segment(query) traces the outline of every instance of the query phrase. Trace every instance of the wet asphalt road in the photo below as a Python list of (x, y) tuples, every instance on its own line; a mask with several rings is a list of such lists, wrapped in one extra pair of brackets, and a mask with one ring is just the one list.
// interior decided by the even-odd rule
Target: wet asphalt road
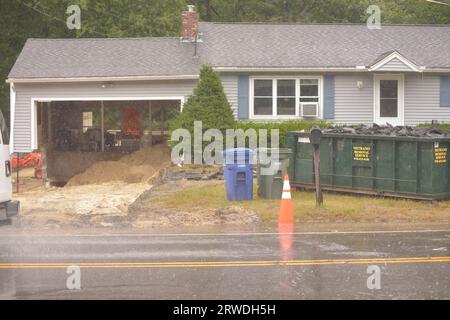
[[(437, 232), (308, 233), (289, 235), (268, 234), (176, 235), (57, 236), (0, 235), (0, 297), (16, 299), (231, 299), (450, 299), (450, 230)], [(81, 290), (67, 290), (66, 283), (69, 276), (66, 272), (69, 265), (81, 266)], [(370, 275), (366, 271), (372, 265), (379, 266), (381, 289), (368, 289), (367, 280)]]

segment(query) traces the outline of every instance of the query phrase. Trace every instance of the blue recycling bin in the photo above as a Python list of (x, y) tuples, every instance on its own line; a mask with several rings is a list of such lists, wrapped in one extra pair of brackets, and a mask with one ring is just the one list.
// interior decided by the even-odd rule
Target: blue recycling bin
[(251, 149), (239, 148), (229, 149), (224, 151), (224, 175), (228, 201), (238, 201), (253, 200), (253, 152)]

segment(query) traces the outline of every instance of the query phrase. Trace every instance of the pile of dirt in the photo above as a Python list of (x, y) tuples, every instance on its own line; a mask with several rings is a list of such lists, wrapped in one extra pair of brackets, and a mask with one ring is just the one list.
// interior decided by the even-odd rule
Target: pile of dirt
[(116, 181), (120, 181), (128, 183), (149, 183), (160, 174), (161, 170), (170, 166), (171, 161), (169, 147), (162, 145), (158, 145), (150, 148), (146, 148), (125, 156), (116, 161), (101, 161), (96, 163), (90, 167), (84, 172), (73, 177), (67, 184), (67, 186), (74, 186), (106, 183)]
[(450, 137), (450, 131), (440, 129), (436, 128), (418, 127), (402, 126), (391, 126), (393, 125), (380, 126), (375, 124), (371, 126), (364, 125), (349, 127), (333, 127), (323, 130), (323, 133), (353, 134), (362, 135), (372, 135), (393, 136), (416, 137)]

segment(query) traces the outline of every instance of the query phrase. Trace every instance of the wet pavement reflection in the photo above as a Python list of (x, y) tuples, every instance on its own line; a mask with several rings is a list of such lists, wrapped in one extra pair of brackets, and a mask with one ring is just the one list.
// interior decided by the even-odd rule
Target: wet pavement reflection
[[(0, 235), (0, 298), (88, 299), (329, 299), (450, 299), (450, 231), (403, 232), (295, 233), (293, 226), (279, 226), (278, 233), (151, 235), (55, 235)], [(66, 266), (81, 264), (82, 288), (74, 291), (68, 290), (66, 284), (68, 277)], [(381, 290), (372, 290), (367, 287), (369, 265), (377, 265), (381, 271)], [(24, 264), (34, 263), (32, 268), (23, 268)], [(63, 263), (63, 267), (54, 266)]]

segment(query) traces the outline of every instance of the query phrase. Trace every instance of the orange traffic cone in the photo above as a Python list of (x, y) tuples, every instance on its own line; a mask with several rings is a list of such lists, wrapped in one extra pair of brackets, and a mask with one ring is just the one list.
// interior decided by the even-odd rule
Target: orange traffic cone
[(293, 259), (292, 258), (292, 250), (294, 241), (293, 237), (294, 229), (294, 225), (292, 224), (279, 224), (278, 232), (279, 234), (279, 240), (280, 250), (282, 257), (283, 262), (284, 261)]
[(292, 201), (290, 183), (288, 174), (286, 174), (284, 178), (283, 191), (282, 195), (280, 211), (279, 218), (279, 224), (293, 224), (294, 222), (293, 205)]

